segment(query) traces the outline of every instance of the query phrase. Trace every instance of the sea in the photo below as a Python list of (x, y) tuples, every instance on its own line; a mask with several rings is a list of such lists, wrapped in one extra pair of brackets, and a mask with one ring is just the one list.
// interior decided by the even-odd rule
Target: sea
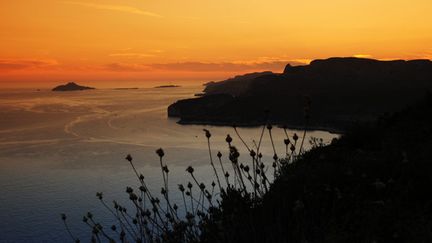
[[(167, 113), (167, 106), (179, 99), (190, 98), (202, 91), (202, 85), (165, 88), (113, 89), (102, 89), (68, 92), (55, 92), (48, 90), (19, 89), (0, 90), (0, 242), (72, 242), (59, 215), (65, 212), (71, 232), (83, 242), (88, 242), (92, 232), (82, 221), (82, 216), (91, 211), (96, 221), (109, 228), (116, 221), (101, 204), (96, 196), (96, 192), (103, 192), (104, 199), (109, 205), (114, 200), (127, 206), (129, 200), (125, 190), (127, 186), (137, 188), (139, 183), (129, 163), (125, 158), (129, 153), (138, 171), (144, 175), (146, 183), (153, 194), (159, 194), (163, 183), (159, 159), (155, 151), (161, 147), (165, 154), (163, 161), (169, 168), (169, 189), (171, 199), (181, 205), (180, 194), (177, 189), (178, 184), (186, 184), (193, 179), (185, 170), (188, 166), (193, 166), (197, 179), (207, 185), (215, 180), (214, 173), (210, 166), (207, 142), (203, 129), (208, 129), (212, 135), (210, 141), (213, 159), (219, 150), (222, 154), (222, 160), (228, 169), (231, 164), (227, 158), (228, 148), (225, 138), (229, 133), (233, 139), (233, 143), (240, 151), (240, 162), (246, 164), (250, 163), (250, 156), (232, 127), (193, 125), (179, 125), (176, 118), (168, 118)], [(262, 128), (238, 128), (239, 133), (247, 145), (252, 148), (258, 143)], [(279, 157), (285, 156), (286, 148), (283, 142), (286, 136), (282, 128), (274, 127), (272, 131), (276, 151)], [(267, 129), (260, 149), (266, 164), (271, 165), (274, 152)], [(322, 131), (308, 131), (305, 138), (305, 149), (310, 149), (309, 138), (322, 138), (325, 144), (340, 135)], [(288, 130), (289, 137), (296, 133), (302, 140), (303, 131)]]

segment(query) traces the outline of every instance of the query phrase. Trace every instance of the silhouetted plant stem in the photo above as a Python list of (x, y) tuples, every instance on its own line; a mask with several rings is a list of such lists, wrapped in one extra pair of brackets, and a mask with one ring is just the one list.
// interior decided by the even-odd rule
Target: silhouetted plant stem
[(236, 134), (239, 138), (248, 151), (250, 152), (250, 149), (246, 143), (240, 135), (238, 131), (236, 126), (233, 127)]
[(257, 179), (256, 167), (255, 160), (255, 155), (253, 155), (251, 154), (252, 159), (253, 175), (254, 184), (253, 185), (255, 195), (255, 199), (257, 196), (257, 187), (256, 189)]
[(257, 148), (257, 152), (255, 153), (259, 154), (260, 148), (262, 141), (266, 126), (264, 125), (263, 124), (262, 128), (259, 141)]
[(219, 155), (218, 158), (223, 174), (224, 178), (225, 178), (227, 187), (229, 187), (229, 181), (227, 175), (226, 177), (226, 173), (221, 159), (221, 157), (222, 156), (219, 151), (218, 156), (220, 153), (220, 157)]
[(210, 161), (210, 163), (214, 171), (214, 173), (216, 177), (220, 192), (222, 192), (222, 189), (218, 174), (216, 169), (214, 165), (211, 151), (210, 140), (210, 136), (211, 136), (209, 131), (208, 130), (204, 130), (206, 131), (207, 142), (209, 155)]
[(72, 235), (74, 234), (72, 234), (68, 225), (66, 221), (66, 215), (64, 214), (62, 214), (62, 220), (66, 229), (68, 233), (68, 234), (74, 242), (79, 242), (79, 240)]
[(161, 170), (163, 178), (164, 184), (165, 189), (167, 189), (167, 185), (165, 173), (163, 169), (163, 164), (162, 157), (160, 157), (160, 162)]
[(185, 198), (184, 191), (181, 191), (182, 196), (185, 209), (185, 213), (187, 213), (188, 212), (187, 207), (186, 199)]
[(307, 131), (306, 126), (303, 133), (303, 135), (302, 140), (300, 145), (299, 152), (300, 153), (304, 152), (303, 151), (303, 148), (304, 142), (306, 135)]

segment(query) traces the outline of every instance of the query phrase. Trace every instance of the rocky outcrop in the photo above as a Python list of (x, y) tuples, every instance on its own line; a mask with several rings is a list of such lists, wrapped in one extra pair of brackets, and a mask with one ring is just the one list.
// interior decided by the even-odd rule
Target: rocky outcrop
[(96, 89), (92, 87), (81, 86), (73, 82), (70, 82), (65, 85), (60, 85), (52, 89), (52, 91), (76, 91), (85, 90)]
[[(402, 60), (386, 61), (358, 58), (331, 58), (323, 60), (314, 60), (309, 65), (299, 66), (287, 65), (283, 73), (279, 74), (265, 72), (240, 76), (233, 79), (207, 84), (204, 95), (213, 94), (225, 94), (235, 97), (219, 105), (210, 105), (212, 101), (203, 97), (173, 104), (169, 109), (177, 110), (180, 103), (182, 112), (176, 114), (182, 123), (219, 124), (233, 124), (264, 123), (268, 120), (277, 123), (283, 123), (296, 126), (304, 123), (303, 114), (304, 97), (308, 96), (312, 101), (310, 126), (321, 127), (345, 127), (358, 121), (366, 121), (373, 120), (380, 115), (393, 112), (401, 109), (408, 104), (423, 96), (427, 90), (432, 90), (432, 62), (428, 60), (414, 60), (406, 61)], [(270, 111), (268, 117), (263, 116), (265, 110)]]

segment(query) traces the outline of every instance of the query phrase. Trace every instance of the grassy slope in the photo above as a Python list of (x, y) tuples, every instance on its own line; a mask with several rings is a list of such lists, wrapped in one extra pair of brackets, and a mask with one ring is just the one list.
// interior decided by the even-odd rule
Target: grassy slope
[(384, 118), (372, 126), (359, 127), (328, 147), (321, 147), (307, 153), (296, 163), (285, 166), (282, 174), (274, 184), (260, 206), (250, 210), (248, 203), (232, 196), (226, 199), (223, 204), (224, 216), (219, 229), (210, 230), (204, 241), (212, 241), (245, 242), (432, 242), (432, 98), (430, 94), (424, 101), (390, 117)]

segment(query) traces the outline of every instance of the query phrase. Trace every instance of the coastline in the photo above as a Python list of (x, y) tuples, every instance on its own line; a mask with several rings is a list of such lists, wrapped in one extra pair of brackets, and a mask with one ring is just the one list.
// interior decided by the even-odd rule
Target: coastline
[[(204, 125), (222, 127), (230, 127), (234, 126), (248, 128), (254, 128), (262, 126), (267, 124), (260, 122), (232, 122), (214, 121), (186, 120), (181, 119), (177, 121), (178, 124), (187, 126), (188, 125)], [(348, 129), (341, 128), (336, 125), (332, 126), (331, 125), (327, 126), (321, 125), (310, 125), (305, 127), (304, 125), (292, 125), (280, 122), (272, 122), (271, 124), (280, 128), (284, 126), (289, 129), (295, 130), (318, 131), (326, 131), (332, 134), (344, 134)], [(169, 118), (174, 118), (173, 116)]]

